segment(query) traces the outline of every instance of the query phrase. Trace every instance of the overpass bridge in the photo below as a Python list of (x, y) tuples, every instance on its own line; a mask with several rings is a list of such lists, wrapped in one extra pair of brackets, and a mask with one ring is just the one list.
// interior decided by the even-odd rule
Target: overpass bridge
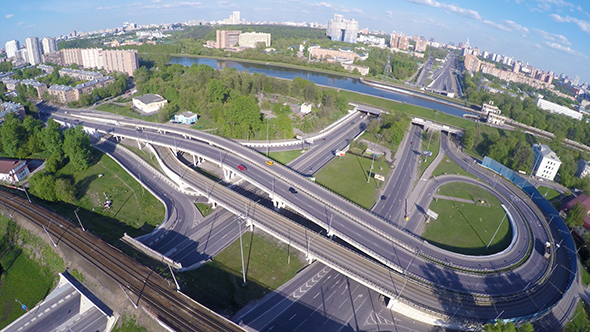
[[(481, 322), (499, 316), (497, 312), (491, 311), (490, 302), (495, 310), (502, 308), (513, 317), (519, 317), (533, 314), (543, 311), (558, 301), (561, 296), (559, 289), (564, 289), (559, 280), (565, 272), (561, 269), (555, 269), (557, 265), (549, 272), (549, 264), (546, 268), (536, 269), (539, 275), (531, 280), (531, 287), (525, 287), (529, 291), (522, 294), (522, 286), (508, 283), (508, 277), (488, 269), (486, 277), (466, 274), (462, 271), (455, 271), (444, 264), (438, 264), (428, 256), (429, 245), (419, 241), (417, 246), (396, 240), (384, 245), (395, 252), (396, 264), (385, 264), (389, 282), (396, 280), (389, 289), (368, 285), (378, 279), (374, 276), (370, 276), (371, 268), (360, 270), (359, 275), (355, 277), (366, 281), (366, 285), (394, 299), (391, 303), (395, 306), (398, 300), (410, 303), (420, 303), (418, 312), (439, 312), (439, 316), (435, 315), (430, 317), (448, 317), (434, 320), (435, 325), (451, 324), (453, 320), (448, 318), (454, 317), (463, 321), (469, 321), (474, 319)], [(93, 131), (98, 131), (126, 137), (149, 143), (153, 142), (170, 148), (175, 151), (181, 150), (196, 154), (200, 153), (193, 148), (196, 142), (179, 139), (162, 134), (162, 132), (176, 132), (187, 139), (191, 134), (177, 128), (163, 127), (159, 125), (142, 123), (143, 128), (152, 127), (161, 134), (150, 134), (140, 131), (126, 130), (122, 127), (112, 127), (113, 123), (123, 124), (123, 120), (127, 121), (126, 125), (136, 126), (138, 124), (125, 119), (107, 120), (107, 125), (93, 125), (89, 123), (81, 123)], [(239, 147), (224, 139), (217, 137), (210, 137), (199, 133), (199, 139), (205, 142), (204, 146), (230, 148), (240, 157), (228, 154), (234, 160), (228, 160), (229, 164), (233, 164), (227, 176), (232, 177), (231, 172), (235, 172), (236, 163), (243, 162), (250, 162), (256, 169), (263, 163), (264, 157), (257, 155), (250, 155), (245, 151), (239, 151)], [(327, 219), (322, 224), (324, 228), (335, 233), (344, 225), (341, 220), (339, 225), (333, 224), (330, 215), (337, 215), (336, 211), (348, 218), (347, 227), (359, 217), (348, 216), (350, 209), (346, 210), (348, 204), (344, 201), (328, 202), (323, 197), (322, 201), (330, 204), (322, 208)], [(274, 179), (272, 186), (265, 184), (266, 192), (275, 193), (277, 198), (283, 198), (289, 195), (286, 191), (287, 185), (295, 185), (304, 192), (309, 193), (310, 189), (302, 182), (296, 183), (284, 178), (275, 186)], [(366, 231), (358, 233), (358, 237), (365, 243), (372, 240), (383, 241), (383, 238), (374, 237), (366, 238)], [(347, 256), (337, 260), (341, 267), (335, 269), (348, 275), (347, 269), (352, 267), (343, 268), (342, 264), (351, 258)], [(312, 241), (306, 236), (301, 247), (305, 253), (310, 243), (324, 237), (318, 236)], [(491, 284), (494, 277), (503, 290), (497, 289), (493, 294)], [(380, 234), (379, 229), (372, 225), (367, 225), (372, 227), (374, 232), (389, 240), (391, 234)], [(542, 306), (534, 309), (529, 305), (533, 297)], [(460, 306), (455, 315), (448, 314), (459, 302)], [(407, 291), (413, 295), (409, 301), (402, 293)], [(311, 200), (318, 200), (318, 194), (311, 192)], [(337, 211), (332, 207), (336, 204), (342, 206), (342, 211)], [(265, 169), (264, 176), (268, 178), (268, 174), (275, 169)], [(219, 197), (208, 196), (221, 203), (223, 196)], [(483, 281), (484, 288), (477, 289), (478, 282)], [(330, 257), (335, 251), (323, 251), (323, 256), (328, 252)], [(205, 190), (201, 189), (205, 196), (209, 190), (206, 184)], [(452, 279), (452, 284), (444, 284), (444, 280)], [(248, 179), (261, 182), (262, 177)], [(448, 258), (442, 263), (453, 264)], [(64, 120), (75, 125), (78, 121)], [(215, 154), (209, 153), (208, 160), (215, 159), (210, 157)], [(371, 254), (372, 249), (368, 247), (367, 254)], [(406, 235), (404, 241), (413, 237)], [(446, 278), (436, 277), (438, 275), (446, 275)], [(228, 200), (223, 199), (223, 204), (228, 204)], [(390, 256), (384, 258), (393, 262)], [(235, 211), (241, 211), (248, 210), (239, 208)], [(405, 234), (396, 232), (396, 236)], [(334, 263), (324, 262), (330, 266)], [(484, 261), (479, 259), (475, 264)], [(341, 234), (345, 239), (347, 234)], [(220, 156), (220, 163), (224, 162)], [(281, 194), (279, 187), (283, 188)], [(399, 289), (400, 282), (403, 286)], [(95, 120), (95, 116), (89, 119)], [(317, 220), (317, 214), (313, 214)]]
[(412, 117), (412, 123), (416, 125), (422, 126), (425, 130), (430, 129), (441, 132), (445, 132), (449, 134), (454, 134), (458, 136), (462, 136), (464, 131), (462, 128), (451, 126), (441, 123), (429, 120), (416, 117)]

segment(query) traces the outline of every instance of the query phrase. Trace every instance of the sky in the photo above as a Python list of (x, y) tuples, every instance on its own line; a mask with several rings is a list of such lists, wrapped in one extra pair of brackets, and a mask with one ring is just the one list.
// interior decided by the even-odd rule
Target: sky
[(590, 82), (590, 1), (586, 0), (370, 0), (327, 0), (323, 1), (303, 0), (138, 0), (22, 0), (3, 3), (0, 15), (0, 48), (7, 40), (18, 39), (22, 45), (27, 37), (56, 37), (69, 34), (72, 30), (89, 31), (122, 26), (123, 22), (142, 24), (184, 22), (191, 20), (220, 20), (228, 17), (233, 10), (241, 11), (241, 17), (249, 21), (270, 21), (317, 22), (325, 24), (336, 13), (357, 20), (360, 28), (390, 32), (397, 31), (411, 36), (415, 34), (443, 42), (452, 42), (456, 45), (469, 39), (471, 46), (517, 59), (543, 70), (567, 75), (572, 79), (576, 76), (580, 76), (580, 82)]

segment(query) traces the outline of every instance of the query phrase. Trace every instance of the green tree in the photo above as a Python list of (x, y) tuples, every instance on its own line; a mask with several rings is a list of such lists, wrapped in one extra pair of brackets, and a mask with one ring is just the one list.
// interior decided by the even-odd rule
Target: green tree
[(67, 178), (57, 178), (55, 181), (55, 195), (57, 199), (70, 204), (76, 202), (76, 189), (71, 180)]
[(30, 183), (30, 192), (34, 195), (42, 199), (52, 202), (56, 200), (55, 185), (55, 180), (54, 176), (48, 173), (44, 172), (38, 172), (31, 177), (29, 181)]
[(567, 225), (571, 227), (583, 225), (585, 217), (588, 209), (579, 202), (576, 202), (576, 204), (570, 208), (571, 209), (567, 212), (567, 216), (565, 221)]
[(64, 137), (63, 150), (65, 154), (78, 169), (84, 170), (89, 167), (91, 159), (91, 144), (89, 136), (83, 131), (82, 126), (78, 126), (74, 128), (71, 127), (64, 131)]
[(8, 157), (18, 157), (18, 153), (20, 149), (25, 143), (27, 139), (26, 131), (19, 119), (14, 113), (10, 112), (5, 115), (3, 124), (0, 127), (0, 135), (2, 138), (2, 148), (5, 153)]
[(244, 130), (248, 130), (256, 132), (260, 126), (260, 110), (258, 104), (251, 98), (247, 96), (238, 96), (231, 99), (229, 103), (229, 107), (226, 107), (224, 111), (225, 118), (230, 127), (232, 137), (236, 137), (245, 138), (248, 133)]
[(63, 143), (63, 135), (60, 129), (60, 125), (55, 121), (51, 117), (47, 122), (47, 126), (43, 129), (41, 134), (44, 145), (46, 150), (50, 152), (52, 156), (56, 155), (63, 155), (63, 148), (62, 150)]
[(534, 329), (531, 323), (525, 323), (517, 327), (511, 322), (505, 323), (499, 319), (495, 324), (490, 323), (484, 326), (484, 332), (533, 332)]
[(469, 149), (473, 147), (474, 142), (476, 134), (475, 129), (471, 128), (469, 128), (465, 130), (465, 131), (462, 138), (463, 144), (466, 149)]

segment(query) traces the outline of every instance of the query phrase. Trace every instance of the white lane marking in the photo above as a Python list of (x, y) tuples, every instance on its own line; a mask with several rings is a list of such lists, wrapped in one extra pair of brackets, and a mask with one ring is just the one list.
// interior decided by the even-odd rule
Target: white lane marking
[(290, 316), (292, 317), (288, 320), (290, 321), (295, 317), (296, 317), (297, 314), (293, 314), (293, 316)]

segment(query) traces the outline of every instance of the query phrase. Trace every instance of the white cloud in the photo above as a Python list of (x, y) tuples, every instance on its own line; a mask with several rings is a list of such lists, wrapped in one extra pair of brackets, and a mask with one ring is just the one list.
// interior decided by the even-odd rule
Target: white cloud
[(336, 11), (346, 13), (356, 13), (360, 15), (363, 15), (364, 13), (362, 9), (353, 8), (349, 8), (344, 6), (335, 5), (331, 3), (325, 2), (320, 2), (318, 3), (310, 3), (308, 4), (314, 7), (316, 7), (327, 8)]
[(154, 0), (151, 2), (155, 3), (159, 3), (162, 1), (160, 0)]
[(450, 4), (439, 2), (435, 0), (406, 0), (406, 1), (417, 4), (429, 6), (431, 7), (444, 9), (446, 12), (450, 12), (461, 16), (478, 20), (482, 19), (478, 12), (473, 10), (463, 8), (458, 6), (459, 5)]
[(584, 56), (582, 57), (589, 58), (584, 54), (576, 51), (572, 49), (568, 46), (567, 47), (557, 43), (551, 42), (544, 42), (544, 45), (548, 47), (556, 50), (559, 51), (573, 55), (580, 56)]
[(590, 21), (587, 21), (575, 18), (568, 16), (561, 16), (557, 14), (551, 14), (550, 16), (554, 21), (559, 22), (575, 23), (581, 30), (585, 32), (590, 33)]
[(319, 3), (313, 3), (312, 6), (321, 7), (329, 8), (333, 8), (334, 7), (331, 3), (321, 2)]
[(539, 29), (533, 28), (534, 31), (538, 34), (544, 39), (553, 42), (558, 42), (562, 44), (568, 45), (572, 45), (571, 44), (567, 38), (568, 37), (566, 37), (562, 35), (550, 33)]
[(23, 21), (19, 22), (18, 21), (17, 26), (23, 26), (21, 25), (25, 24), (25, 22), (21, 22)]
[(508, 27), (513, 30), (515, 30), (524, 33), (528, 33), (529, 31), (529, 29), (519, 24), (509, 20), (504, 20), (503, 23)]
[(386, 13), (387, 17), (392, 18), (394, 18), (393, 12), (391, 11), (386, 11)]
[(504, 31), (512, 31), (511, 29), (501, 24), (496, 23), (488, 20), (483, 20), (483, 23), (487, 25), (491, 26), (497, 29)]
[(4, 16), (8, 19), (9, 19), (13, 17), (15, 15), (11, 14), (8, 14)]
[(230, 3), (230, 1), (224, 0), (216, 2), (219, 4), (226, 4)]

